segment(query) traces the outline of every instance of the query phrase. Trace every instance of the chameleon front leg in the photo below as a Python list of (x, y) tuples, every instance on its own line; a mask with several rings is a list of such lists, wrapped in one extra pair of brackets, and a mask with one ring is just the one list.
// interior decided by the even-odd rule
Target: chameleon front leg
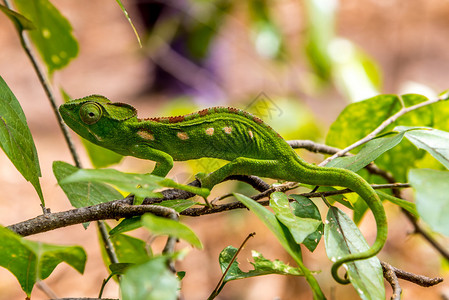
[(133, 155), (140, 158), (151, 160), (156, 162), (155, 169), (150, 173), (157, 176), (165, 177), (172, 168), (173, 166), (173, 158), (168, 154), (159, 150), (150, 147), (144, 144), (140, 144), (133, 146), (132, 151)]

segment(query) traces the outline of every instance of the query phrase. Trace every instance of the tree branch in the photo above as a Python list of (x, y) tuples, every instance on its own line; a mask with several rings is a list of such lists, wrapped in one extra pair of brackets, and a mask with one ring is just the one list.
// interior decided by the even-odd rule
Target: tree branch
[[(153, 204), (168, 200), (192, 198), (194, 194), (188, 192), (175, 189), (167, 189), (162, 192), (165, 198), (146, 198), (142, 205), (133, 205), (133, 196), (123, 199), (99, 204), (91, 206), (74, 209), (62, 212), (50, 213), (43, 215), (15, 224), (8, 226), (9, 229), (23, 236), (27, 236), (68, 226), (87, 222), (110, 219), (117, 219), (130, 217), (147, 213), (152, 213), (156, 215), (169, 218), (173, 218), (176, 214), (173, 209)], [(233, 202), (221, 205), (216, 205), (212, 207), (195, 207), (187, 209), (180, 213), (181, 215), (192, 216), (197, 216), (217, 213), (242, 208), (247, 208), (240, 202)], [(349, 193), (353, 191), (347, 189), (340, 190), (299, 194), (308, 197), (318, 197), (335, 195)], [(262, 193), (253, 196), (252, 199), (259, 199), (267, 196), (276, 191), (284, 191), (295, 187), (292, 185), (285, 185), (272, 188)], [(406, 184), (385, 184), (383, 185), (373, 185), (374, 189), (409, 186)], [(269, 205), (269, 200), (257, 202), (263, 205)], [(190, 184), (195, 184), (195, 181)]]
[(414, 228), (414, 233), (420, 234), (428, 243), (432, 245), (432, 247), (440, 253), (445, 259), (449, 261), (449, 252), (446, 248), (433, 238), (431, 234), (430, 234), (424, 229), (421, 226), (416, 218), (408, 212), (404, 210), (401, 211), (406, 215), (406, 216), (412, 224)]
[(342, 150), (337, 152), (320, 163), (319, 166), (323, 166), (332, 160), (338, 157), (343, 155), (361, 145), (371, 140), (378, 134), (382, 131), (389, 125), (396, 121), (398, 118), (407, 113), (425, 106), (436, 103), (440, 101), (444, 101), (449, 99), (449, 94), (447, 93), (437, 98), (422, 102), (412, 106), (408, 107), (402, 107), (398, 112), (387, 119), (383, 122), (375, 129), (370, 133), (368, 135)]
[(428, 287), (433, 286), (442, 282), (444, 278), (438, 277), (432, 278), (421, 275), (414, 274), (397, 268), (388, 264), (389, 263), (381, 262), (382, 267), (384, 271), (384, 273), (387, 272), (394, 273), (394, 275), (398, 278), (409, 281), (416, 284), (424, 287)]
[(390, 265), (386, 263), (381, 261), (382, 268), (383, 270), (383, 274), (384, 278), (388, 281), (391, 286), (393, 291), (392, 295), (390, 299), (393, 300), (400, 300), (402, 292), (402, 288), (400, 287), (399, 282), (393, 267)]
[(149, 212), (162, 217), (171, 217), (174, 213), (173, 209), (161, 206), (151, 205), (132, 205), (133, 198), (129, 197), (124, 199), (100, 204), (92, 206), (74, 209), (62, 212), (45, 214), (7, 227), (21, 236), (27, 236), (56, 229), (59, 228), (82, 223), (101, 220), (125, 218), (143, 214)]
[[(291, 140), (286, 142), (294, 149), (298, 148), (302, 148), (315, 153), (330, 154), (330, 155), (338, 153), (341, 149), (323, 144), (316, 143), (312, 141), (308, 140)], [(371, 162), (371, 163), (364, 167), (372, 174), (376, 174), (384, 178), (390, 183), (396, 182), (392, 174), (378, 167), (375, 163)], [(343, 156), (353, 156), (353, 154), (347, 152), (341, 155)]]

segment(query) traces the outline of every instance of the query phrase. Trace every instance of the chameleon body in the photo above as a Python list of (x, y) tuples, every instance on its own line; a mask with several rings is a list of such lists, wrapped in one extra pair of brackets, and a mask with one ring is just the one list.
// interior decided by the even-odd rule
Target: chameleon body
[(373, 212), (377, 226), (377, 237), (372, 247), (365, 252), (353, 253), (337, 259), (332, 268), (333, 277), (340, 283), (348, 283), (347, 279), (339, 278), (337, 270), (344, 263), (371, 257), (377, 254), (384, 245), (387, 235), (387, 224), (383, 205), (372, 187), (361, 177), (355, 173), (346, 169), (321, 167), (308, 163), (301, 159), (282, 137), (260, 119), (244, 111), (233, 108), (214, 107), (183, 116), (142, 119), (137, 118), (137, 110), (130, 105), (121, 103), (113, 103), (103, 96), (93, 95), (63, 104), (59, 109), (62, 117), (67, 125), (82, 137), (96, 144), (126, 156), (132, 156), (155, 161), (156, 165), (152, 174), (164, 177), (171, 169), (174, 161), (182, 161), (207, 157), (223, 159), (230, 162), (226, 165), (200, 179), (202, 187), (210, 189), (230, 175), (252, 175), (322, 186), (339, 186), (348, 188), (360, 195)]

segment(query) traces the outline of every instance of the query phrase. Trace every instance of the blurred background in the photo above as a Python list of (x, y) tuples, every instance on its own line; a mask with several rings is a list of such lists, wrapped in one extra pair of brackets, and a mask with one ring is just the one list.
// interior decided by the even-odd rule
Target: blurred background
[[(130, 103), (138, 109), (140, 117), (177, 115), (212, 106), (233, 106), (247, 110), (261, 117), (287, 139), (309, 139), (323, 143), (328, 127), (347, 104), (365, 99), (381, 93), (418, 93), (431, 97), (449, 87), (449, 17), (449, 1), (425, 0), (378, 0), (238, 1), (212, 0), (123, 1), (143, 41), (140, 48), (132, 29), (115, 1), (65, 1), (52, 2), (70, 22), (79, 45), (79, 54), (68, 66), (52, 75), (53, 89), (58, 96), (61, 88), (74, 99), (93, 94), (104, 95), (113, 101)], [(72, 161), (49, 104), (29, 61), (22, 50), (15, 30), (9, 19), (0, 13), (0, 73), (22, 105), (35, 140), (43, 175), (41, 182), (47, 205), (53, 212), (71, 209), (70, 203), (57, 185), (51, 169), (53, 160)], [(201, 237), (205, 250), (193, 250), (177, 268), (188, 272), (182, 282), (184, 299), (206, 299), (221, 277), (218, 261), (219, 252), (229, 244), (237, 248), (249, 233), (256, 232), (239, 257), (243, 271), (249, 270), (250, 249), (258, 250), (267, 258), (293, 262), (262, 223), (245, 210), (241, 210), (196, 218), (181, 218)], [(85, 276), (62, 264), (45, 282), (61, 297), (96, 297), (107, 271), (102, 262), (95, 225), (86, 230), (80, 225), (33, 236), (29, 239), (53, 243), (82, 245), (89, 254)], [(399, 268), (429, 276), (447, 276), (447, 266), (435, 251), (418, 236), (411, 235), (411, 226), (396, 207), (386, 204), (390, 229), (388, 243), (379, 257)], [(0, 152), (0, 224), (9, 225), (41, 214), (39, 200), (30, 184), (25, 181), (4, 154)], [(217, 299), (311, 299), (311, 292), (303, 278), (271, 275), (228, 283)], [(304, 250), (305, 263), (311, 270), (323, 270), (317, 276), (324, 292), (336, 299), (358, 299), (353, 287), (337, 285), (330, 276), (331, 263), (326, 257), (322, 241), (313, 255)], [(449, 299), (449, 288), (446, 283), (427, 289), (402, 281), (403, 299)], [(168, 176), (183, 183), (189, 182), (197, 172), (215, 170), (218, 162), (201, 160), (187, 163), (178, 163)], [(24, 299), (14, 275), (0, 268), (0, 299)], [(145, 173), (151, 171), (154, 163), (127, 157), (116, 168), (124, 171)], [(370, 244), (375, 238), (375, 224), (369, 214), (361, 224), (361, 229)], [(255, 193), (243, 185), (225, 183), (213, 192), (217, 196), (239, 188), (248, 194)], [(117, 286), (111, 282), (106, 288), (104, 297), (117, 297)], [(319, 162), (324, 157), (302, 151), (303, 158), (311, 162)], [(84, 166), (91, 166), (80, 142), (76, 141)], [(35, 288), (32, 299), (47, 299), (43, 292)], [(163, 246), (164, 240), (158, 238), (154, 243), (155, 252)], [(132, 235), (148, 240), (148, 233), (136, 231)]]

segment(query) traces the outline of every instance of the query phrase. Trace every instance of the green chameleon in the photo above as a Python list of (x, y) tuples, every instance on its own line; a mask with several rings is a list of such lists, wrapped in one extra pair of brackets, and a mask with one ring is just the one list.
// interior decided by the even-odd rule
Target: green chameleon
[(387, 235), (387, 223), (384, 208), (378, 196), (369, 184), (361, 177), (355, 173), (346, 169), (321, 167), (304, 162), (280, 135), (258, 118), (244, 111), (235, 108), (213, 107), (182, 116), (141, 119), (137, 118), (137, 110), (128, 104), (114, 103), (102, 96), (94, 95), (71, 101), (60, 106), (59, 111), (66, 124), (78, 134), (91, 142), (126, 156), (132, 156), (157, 162), (151, 174), (163, 177), (172, 169), (173, 161), (182, 161), (207, 157), (223, 159), (230, 162), (208, 175), (201, 176), (200, 180), (202, 187), (210, 189), (230, 175), (253, 175), (320, 186), (339, 186), (348, 188), (360, 195), (373, 212), (377, 225), (377, 237), (372, 247), (365, 252), (353, 253), (337, 259), (332, 268), (332, 276), (340, 283), (349, 283), (347, 279), (339, 278), (338, 268), (344, 263), (371, 257), (376, 255), (384, 245)]

